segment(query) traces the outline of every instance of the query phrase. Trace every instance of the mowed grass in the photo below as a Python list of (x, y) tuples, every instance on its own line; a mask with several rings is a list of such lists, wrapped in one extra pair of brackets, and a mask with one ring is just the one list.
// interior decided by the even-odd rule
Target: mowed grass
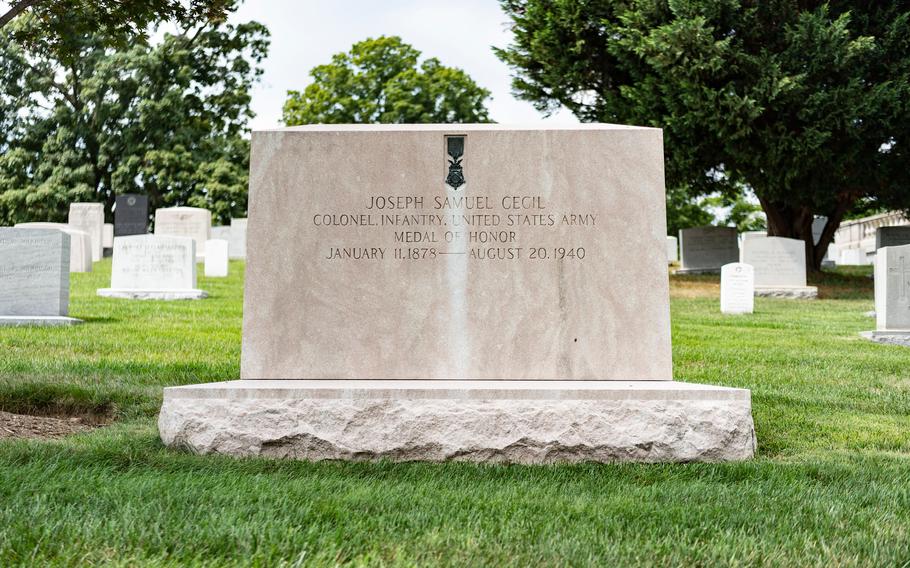
[(754, 461), (733, 464), (498, 466), (464, 464), (310, 463), (202, 456), (162, 448), (154, 424), (163, 386), (238, 378), (242, 297), (242, 263), (232, 263), (230, 279), (199, 279), (212, 296), (201, 302), (135, 302), (96, 298), (94, 290), (109, 284), (109, 261), (103, 261), (92, 274), (74, 274), (71, 313), (87, 323), (71, 329), (0, 329), (0, 410), (23, 412), (76, 412), (114, 417), (114, 425), (60, 441), (0, 441), (0, 565), (335, 565), (711, 565), (910, 566), (910, 349), (868, 343), (856, 334), (872, 327), (872, 284), (864, 269), (837, 272), (821, 279), (821, 300), (806, 302), (758, 299), (753, 316), (722, 316), (718, 309), (716, 277), (673, 278), (672, 303), (675, 374), (681, 380), (751, 388), (760, 452)]

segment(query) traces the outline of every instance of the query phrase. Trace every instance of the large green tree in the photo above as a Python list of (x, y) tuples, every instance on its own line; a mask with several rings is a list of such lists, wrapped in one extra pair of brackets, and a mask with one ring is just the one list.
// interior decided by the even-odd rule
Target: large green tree
[(315, 67), (310, 73), (313, 80), (303, 91), (289, 91), (283, 114), (284, 122), (288, 125), (327, 123), (451, 123), (490, 122), (485, 102), (491, 93), (479, 86), (462, 70), (445, 66), (436, 58), (419, 61), (421, 53), (397, 37), (380, 37), (355, 43), (349, 52), (333, 55), (331, 63)]
[[(260, 73), (258, 65), (268, 49), (268, 32), (261, 24), (249, 23), (233, 26), (203, 18), (176, 33), (169, 33), (153, 46), (139, 39), (129, 48), (113, 48), (106, 32), (79, 34), (77, 56), (61, 62), (52, 46), (54, 38), (22, 44), (8, 36), (0, 37), (0, 225), (29, 220), (65, 220), (70, 201), (105, 201), (109, 213), (116, 193), (147, 193), (152, 208), (179, 204), (210, 208), (219, 220), (245, 214), (248, 159), (247, 121), (251, 117), (249, 89)], [(18, 17), (11, 27), (36, 25), (33, 16)]]
[[(907, 2), (760, 0), (500, 0), (512, 20), (514, 43), (496, 53), (515, 70), (514, 93), (546, 112), (562, 104), (584, 121), (625, 122), (664, 128), (668, 186), (685, 188), (694, 195), (719, 191), (731, 199), (745, 187), (755, 192), (767, 217), (769, 234), (804, 239), (809, 266), (816, 270), (843, 217), (860, 199), (873, 199), (880, 207), (910, 209), (910, 62), (910, 7)], [(829, 219), (818, 245), (813, 245), (811, 228), (814, 215), (824, 215)]]

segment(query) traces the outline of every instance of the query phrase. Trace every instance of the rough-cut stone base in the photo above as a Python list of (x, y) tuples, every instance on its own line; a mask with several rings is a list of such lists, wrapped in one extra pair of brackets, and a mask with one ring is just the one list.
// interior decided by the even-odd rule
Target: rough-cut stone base
[(910, 330), (906, 331), (873, 331), (861, 332), (860, 335), (864, 338), (877, 343), (910, 347)]
[(675, 271), (675, 274), (680, 275), (720, 275), (721, 269), (719, 268), (680, 268)]
[(137, 300), (194, 300), (203, 299), (208, 297), (208, 293), (202, 290), (197, 289), (185, 290), (165, 290), (163, 291), (145, 290), (97, 289), (97, 295), (102, 297), (126, 299)]
[(84, 320), (63, 316), (0, 316), (0, 327), (15, 326), (67, 326), (81, 324)]
[(756, 286), (754, 294), (758, 297), (785, 298), (788, 299), (817, 299), (818, 291), (817, 287), (812, 286), (800, 287), (764, 287)]
[(159, 420), (160, 437), (169, 446), (190, 448), (193, 452), (306, 459), (466, 461), (506, 463), (599, 462), (629, 461), (668, 462), (744, 460), (752, 457), (756, 447), (749, 390), (663, 381), (486, 381), (424, 380), (245, 380), (166, 388)]

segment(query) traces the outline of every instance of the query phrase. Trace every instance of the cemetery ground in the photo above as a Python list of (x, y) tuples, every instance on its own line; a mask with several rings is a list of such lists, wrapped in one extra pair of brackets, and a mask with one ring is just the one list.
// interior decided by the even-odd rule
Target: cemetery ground
[(910, 349), (865, 342), (857, 333), (875, 327), (869, 269), (841, 270), (810, 282), (821, 289), (817, 302), (757, 298), (753, 316), (721, 316), (716, 276), (672, 278), (674, 373), (678, 380), (751, 388), (759, 448), (754, 461), (720, 464), (500, 466), (467, 464), (302, 462), (199, 456), (163, 448), (155, 424), (163, 386), (239, 378), (243, 263), (232, 261), (229, 279), (199, 278), (210, 299), (184, 302), (140, 302), (97, 298), (94, 291), (110, 284), (110, 261), (105, 259), (89, 274), (73, 274), (70, 314), (86, 323), (68, 329), (0, 328), (0, 411), (77, 418), (83, 423), (104, 426), (58, 439), (0, 439), (0, 565), (156, 565), (443, 564), (532, 565), (536, 564), (783, 565), (905, 565), (910, 564)]

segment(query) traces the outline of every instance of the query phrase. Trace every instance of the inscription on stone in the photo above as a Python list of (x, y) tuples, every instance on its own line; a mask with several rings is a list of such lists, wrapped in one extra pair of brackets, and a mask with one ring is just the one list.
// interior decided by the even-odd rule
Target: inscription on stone
[(64, 316), (68, 315), (69, 282), (70, 236), (59, 229), (0, 228), (0, 316)]
[(805, 245), (801, 240), (777, 237), (764, 236), (745, 240), (743, 244), (743, 262), (752, 265), (755, 271), (755, 287), (806, 287), (806, 279)]
[(751, 314), (754, 310), (754, 303), (755, 283), (754, 270), (751, 265), (743, 263), (730, 263), (721, 268), (721, 312), (727, 314)]
[[(461, 124), (455, 135), (442, 127), (314, 127), (254, 134), (244, 331), (243, 378), (355, 378), (671, 379), (668, 321), (664, 200), (660, 132), (604, 126), (538, 131)], [(439, 167), (462, 164), (463, 183), (453, 185)], [(452, 136), (465, 136), (462, 154), (449, 152)], [(630, 297), (626, 292), (632, 285), (650, 292)]]
[(146, 234), (148, 229), (148, 221), (149, 217), (148, 206), (148, 196), (137, 194), (123, 194), (116, 196), (114, 215), (115, 219), (114, 228), (114, 236), (126, 236)]
[(151, 235), (120, 237), (115, 238), (112, 271), (111, 290), (187, 290), (196, 288), (196, 265), (193, 240), (186, 237), (178, 237)]

